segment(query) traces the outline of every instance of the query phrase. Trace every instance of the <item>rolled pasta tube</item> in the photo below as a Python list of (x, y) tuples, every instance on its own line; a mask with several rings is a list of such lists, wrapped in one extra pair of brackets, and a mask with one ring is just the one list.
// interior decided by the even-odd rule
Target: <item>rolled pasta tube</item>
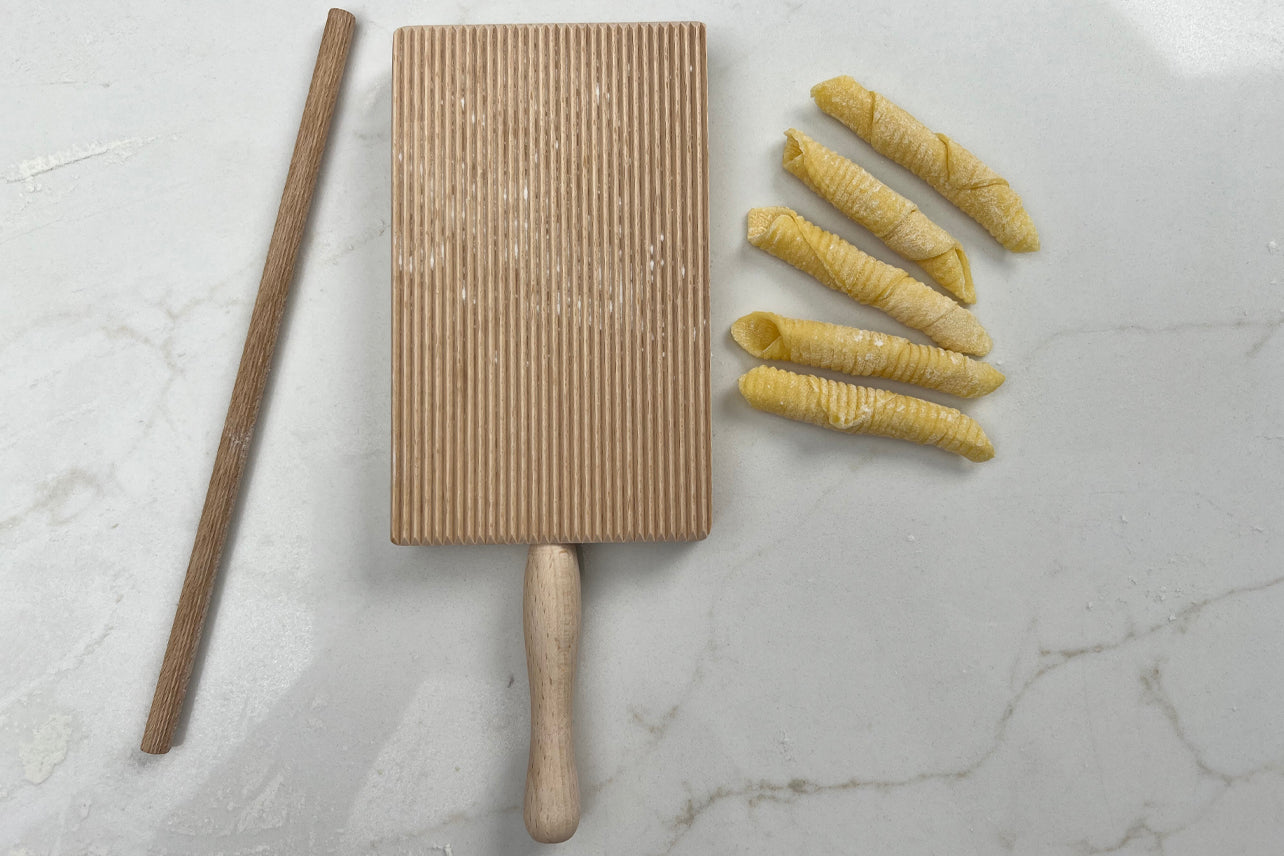
[(748, 215), (747, 237), (751, 243), (802, 270), (827, 286), (844, 293), (861, 303), (880, 309), (898, 321), (925, 334), (941, 347), (983, 357), (992, 348), (991, 338), (971, 312), (899, 269), (871, 257), (832, 233), (826, 232), (785, 207), (753, 208)]
[(935, 446), (977, 462), (989, 460), (994, 456), (993, 446), (978, 423), (958, 410), (916, 398), (759, 365), (745, 374), (739, 380), (740, 391), (748, 403), (764, 412), (850, 434), (875, 435)]
[(931, 279), (965, 303), (976, 301), (969, 261), (959, 242), (920, 211), (916, 204), (885, 185), (857, 164), (818, 143), (795, 129), (786, 131), (782, 165), (792, 174), (854, 221), (867, 229), (897, 254), (918, 264)]
[(912, 384), (967, 398), (989, 394), (1004, 382), (1005, 376), (992, 366), (952, 351), (914, 343), (897, 336), (816, 321), (794, 319), (767, 312), (755, 312), (738, 319), (732, 326), (732, 337), (749, 353), (761, 359), (781, 360), (856, 376), (878, 377)]
[(968, 150), (945, 135), (934, 133), (910, 114), (881, 95), (866, 89), (850, 76), (840, 76), (815, 85), (810, 92), (819, 107), (851, 129), (880, 153), (903, 166), (931, 185), (951, 202), (979, 223), (1009, 251), (1030, 252), (1040, 249), (1038, 233), (1020, 198), (1005, 180)]

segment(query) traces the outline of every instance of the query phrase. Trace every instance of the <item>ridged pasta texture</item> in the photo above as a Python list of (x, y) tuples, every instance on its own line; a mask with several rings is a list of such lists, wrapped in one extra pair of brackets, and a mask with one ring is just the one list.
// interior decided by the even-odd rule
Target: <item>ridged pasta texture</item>
[(971, 312), (895, 267), (872, 257), (835, 235), (821, 229), (786, 207), (753, 208), (748, 215), (747, 236), (750, 243), (797, 267), (827, 286), (844, 293), (861, 303), (880, 309), (898, 321), (925, 334), (941, 347), (983, 357), (992, 348), (992, 339)]
[(1038, 233), (1020, 198), (1004, 179), (968, 150), (947, 136), (933, 132), (910, 114), (881, 95), (866, 89), (850, 76), (840, 76), (813, 86), (811, 93), (819, 107), (851, 129), (881, 154), (900, 164), (931, 185), (951, 202), (983, 226), (1004, 247), (1013, 252), (1030, 252), (1040, 249)]
[(740, 392), (749, 404), (762, 411), (850, 434), (875, 435), (935, 446), (977, 462), (989, 460), (994, 456), (993, 446), (978, 423), (958, 410), (923, 400), (882, 390), (852, 385), (814, 376), (798, 374), (766, 366), (759, 366), (744, 374), (739, 381)]
[(876, 377), (908, 383), (966, 398), (982, 397), (999, 387), (1005, 380), (1004, 375), (992, 366), (949, 350), (918, 344), (897, 336), (817, 321), (788, 318), (768, 312), (755, 312), (739, 318), (732, 326), (732, 337), (749, 353), (761, 359), (780, 360), (857, 376)]
[(931, 279), (964, 302), (975, 302), (975, 293), (969, 262), (959, 242), (921, 212), (915, 203), (888, 187), (857, 164), (829, 149), (797, 130), (786, 131), (782, 161), (784, 168), (855, 222), (867, 229), (900, 256), (919, 265)]

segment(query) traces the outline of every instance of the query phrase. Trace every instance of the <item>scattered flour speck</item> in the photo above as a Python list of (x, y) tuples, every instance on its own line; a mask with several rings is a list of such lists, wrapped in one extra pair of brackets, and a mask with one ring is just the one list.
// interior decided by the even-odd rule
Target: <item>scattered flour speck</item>
[(19, 754), (23, 763), (26, 780), (34, 784), (40, 784), (49, 778), (56, 766), (66, 758), (69, 740), (71, 735), (71, 717), (64, 714), (54, 714), (42, 725), (34, 731), (31, 740), (21, 744)]

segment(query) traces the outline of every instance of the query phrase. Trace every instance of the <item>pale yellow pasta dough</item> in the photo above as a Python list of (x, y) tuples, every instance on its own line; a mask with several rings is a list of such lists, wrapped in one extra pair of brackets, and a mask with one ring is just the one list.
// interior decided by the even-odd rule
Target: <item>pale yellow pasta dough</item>
[(1020, 198), (1005, 180), (964, 147), (945, 135), (934, 133), (910, 114), (881, 95), (866, 89), (850, 76), (840, 76), (816, 85), (810, 92), (820, 108), (846, 125), (880, 153), (905, 167), (928, 183), (955, 205), (983, 226), (1006, 248), (1014, 252), (1030, 252), (1039, 249), (1038, 233)]
[(885, 185), (861, 167), (793, 128), (786, 133), (782, 163), (787, 170), (857, 223), (869, 230), (894, 252), (919, 265), (932, 279), (963, 302), (970, 303), (976, 301), (969, 261), (958, 241), (924, 215), (913, 202)]
[(781, 360), (858, 376), (878, 377), (912, 384), (968, 398), (986, 395), (1003, 383), (1005, 376), (992, 366), (949, 350), (914, 343), (897, 336), (816, 321), (794, 319), (767, 312), (755, 312), (738, 319), (732, 326), (732, 337), (748, 352), (761, 359)]
[(909, 276), (905, 271), (875, 259), (838, 237), (819, 228), (786, 207), (754, 208), (749, 212), (747, 235), (752, 244), (799, 268), (830, 288), (841, 291), (859, 302), (878, 308), (906, 326), (919, 330), (943, 347), (981, 357), (991, 350), (992, 341), (973, 314), (947, 297)]
[(742, 376), (738, 384), (743, 397), (754, 407), (762, 411), (846, 433), (883, 436), (937, 447), (978, 462), (994, 457), (993, 446), (978, 423), (958, 410), (923, 400), (878, 389), (862, 387), (809, 375), (798, 374), (766, 366), (758, 366)]

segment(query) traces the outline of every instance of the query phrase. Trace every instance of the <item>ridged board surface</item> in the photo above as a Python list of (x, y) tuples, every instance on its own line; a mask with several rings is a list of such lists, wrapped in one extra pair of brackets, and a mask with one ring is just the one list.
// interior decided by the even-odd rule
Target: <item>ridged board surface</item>
[(639, 24), (411, 27), (394, 35), (392, 165), (393, 377), (392, 540), (401, 544), (524, 543), (699, 539), (710, 529), (710, 450), (706, 68), (703, 24)]

